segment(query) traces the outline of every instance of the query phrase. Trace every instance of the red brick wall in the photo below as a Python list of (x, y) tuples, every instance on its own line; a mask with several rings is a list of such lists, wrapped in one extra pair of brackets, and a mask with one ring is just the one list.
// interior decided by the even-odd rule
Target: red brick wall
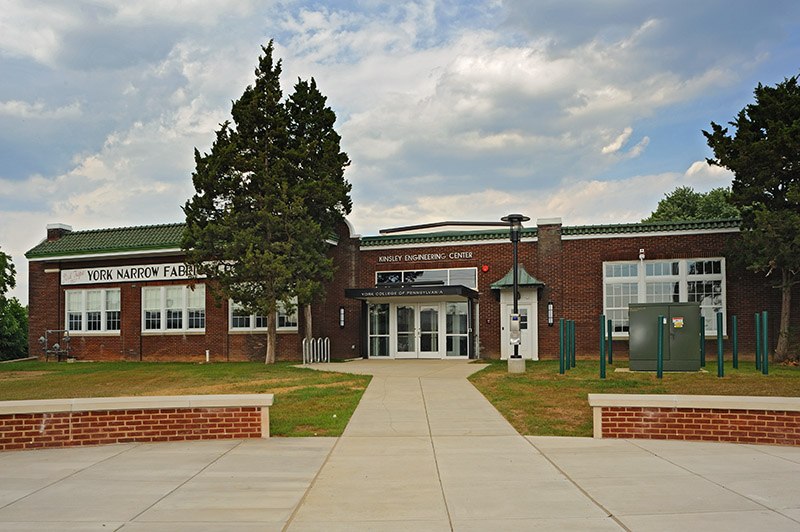
[(221, 407), (217, 408), (185, 408), (110, 410), (99, 411), (0, 415), (0, 450), (25, 449), (137, 442), (154, 442), (210, 439), (261, 438), (261, 407)]
[(608, 407), (607, 407), (602, 407), (602, 438), (628, 438), (708, 441), (781, 445), (800, 445), (800, 412), (794, 411), (746, 410), (697, 408)]
[[(545, 284), (538, 294), (538, 342), (540, 358), (555, 359), (558, 355), (558, 318), (575, 319), (578, 356), (597, 357), (598, 319), (603, 307), (603, 261), (637, 260), (639, 248), (644, 248), (647, 260), (730, 256), (728, 241), (737, 237), (736, 233), (654, 236), (645, 234), (622, 238), (610, 238), (606, 235), (583, 239), (562, 238), (560, 225), (547, 225), (539, 228), (538, 242), (523, 240), (519, 247), (519, 260), (526, 270)], [(511, 269), (512, 245), (507, 239), (474, 245), (454, 244), (386, 250), (359, 249), (360, 240), (352, 237), (345, 223), (337, 228), (339, 241), (330, 251), (336, 269), (333, 279), (326, 284), (325, 297), (312, 305), (314, 337), (330, 337), (333, 358), (342, 359), (365, 355), (361, 301), (344, 298), (345, 288), (374, 287), (376, 271), (428, 268), (477, 267), (478, 271), (480, 348), (482, 358), (500, 358), (500, 315), (499, 294), (489, 287)], [(209, 285), (206, 298), (206, 334), (141, 334), (141, 286), (170, 284), (166, 282), (93, 285), (93, 287), (120, 286), (122, 298), (122, 330), (119, 336), (72, 336), (73, 351), (78, 357), (100, 360), (162, 360), (203, 361), (208, 349), (211, 361), (263, 360), (266, 340), (265, 333), (229, 333), (227, 301), (217, 304)], [(752, 357), (754, 350), (754, 312), (770, 311), (769, 332), (770, 347), (774, 348), (778, 334), (780, 294), (762, 275), (747, 271), (730, 259), (726, 263), (727, 313), (739, 316), (739, 344), (742, 357)], [(30, 262), (30, 349), (32, 354), (40, 354), (38, 339), (46, 329), (64, 328), (64, 287), (60, 287), (60, 273), (43, 273), (48, 268), (98, 267), (98, 261), (63, 263)], [(377, 258), (382, 255), (428, 253), (435, 251), (472, 251), (470, 260), (380, 263)], [(298, 334), (278, 334), (277, 360), (300, 360), (304, 327), (301, 308)], [(176, 262), (180, 256), (105, 261), (101, 264), (112, 266), (141, 263)], [(795, 286), (792, 313), (794, 330), (800, 329), (800, 286)], [(623, 359), (627, 356), (628, 340), (614, 341), (614, 356)], [(547, 301), (554, 303), (555, 327), (547, 326)], [(707, 356), (716, 352), (715, 340), (708, 340)], [(345, 309), (345, 327), (339, 327), (339, 308)], [(730, 342), (726, 342), (726, 352), (730, 353)]]

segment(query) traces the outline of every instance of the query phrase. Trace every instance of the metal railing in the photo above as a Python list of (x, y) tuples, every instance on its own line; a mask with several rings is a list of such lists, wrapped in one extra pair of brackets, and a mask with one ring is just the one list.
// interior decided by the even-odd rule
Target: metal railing
[(305, 338), (302, 340), (303, 364), (316, 363), (330, 363), (330, 339), (327, 337), (321, 338)]

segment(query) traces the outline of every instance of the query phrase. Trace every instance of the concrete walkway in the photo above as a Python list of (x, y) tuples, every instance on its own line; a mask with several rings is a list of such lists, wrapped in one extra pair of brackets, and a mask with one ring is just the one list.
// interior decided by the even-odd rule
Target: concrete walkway
[(327, 369), (375, 375), (342, 438), (302, 438), (244, 441), (117, 445), (84, 448), (0, 453), (0, 530), (421, 530), (681, 530), (800, 530), (800, 448), (579, 438), (521, 437), (464, 378), (482, 366), (452, 361), (362, 361), (323, 367)]

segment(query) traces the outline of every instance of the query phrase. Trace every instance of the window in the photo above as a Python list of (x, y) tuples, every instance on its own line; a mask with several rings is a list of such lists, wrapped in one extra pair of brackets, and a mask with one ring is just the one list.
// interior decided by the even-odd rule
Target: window
[[(252, 331), (265, 331), (267, 328), (267, 320), (265, 316), (258, 314), (253, 314), (247, 313), (237, 302), (229, 301), (229, 326), (230, 330)], [(298, 311), (296, 298), (292, 300), (293, 308), (292, 312), (286, 312), (285, 308), (282, 302), (278, 302), (278, 310), (276, 318), (276, 331), (298, 331)]]
[(389, 304), (383, 303), (377, 304), (368, 304), (368, 322), (369, 354), (370, 357), (389, 357)]
[(71, 290), (65, 291), (66, 307), (65, 328), (71, 332), (103, 333), (107, 332), (118, 333), (120, 329), (120, 289)]
[(205, 285), (199, 284), (192, 287), (181, 285), (176, 285), (142, 288), (142, 313), (144, 331), (205, 331)]
[(446, 305), (446, 356), (457, 356), (464, 357), (468, 356), (469, 352), (468, 346), (469, 340), (468, 331), (468, 304), (465, 302), (448, 302)]
[[(626, 336), (629, 330), (628, 315), (628, 304), (637, 302), (658, 303), (681, 302), (696, 302), (700, 304), (701, 315), (705, 316), (705, 327), (707, 335), (716, 335), (716, 312), (722, 312), (724, 324), (726, 320), (725, 299), (725, 262), (721, 257), (711, 259), (691, 259), (660, 261), (604, 263), (604, 311), (607, 317), (612, 320), (613, 334), (617, 336)], [(725, 325), (721, 333), (725, 335)]]
[(477, 268), (470, 268), (433, 269), (425, 270), (391, 271), (376, 272), (376, 284), (427, 283), (449, 285), (461, 285), (476, 289), (477, 287)]

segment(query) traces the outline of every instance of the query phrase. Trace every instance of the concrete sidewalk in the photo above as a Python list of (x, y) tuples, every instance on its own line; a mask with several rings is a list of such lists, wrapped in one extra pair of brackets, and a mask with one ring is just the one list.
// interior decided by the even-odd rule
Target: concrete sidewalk
[(675, 442), (604, 440), (519, 436), (465, 377), (482, 366), (458, 361), (363, 361), (326, 365), (324, 369), (375, 375), (342, 438), (301, 438), (240, 441), (118, 445), (83, 448), (0, 453), (0, 530), (172, 530), (541, 530), (800, 530), (800, 448)]

